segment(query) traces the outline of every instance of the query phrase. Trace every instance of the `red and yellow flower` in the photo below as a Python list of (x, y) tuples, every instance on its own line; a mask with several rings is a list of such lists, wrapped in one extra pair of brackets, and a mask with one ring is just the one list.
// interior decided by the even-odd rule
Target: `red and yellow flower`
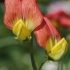
[(24, 40), (29, 37), (30, 37), (31, 33), (35, 28), (41, 24), (43, 17), (37, 6), (36, 1), (37, 0), (5, 0), (5, 11), (4, 20), (4, 24), (5, 24), (7, 28), (11, 29), (15, 35), (16, 35), (18, 40), (20, 41)]
[(36, 37), (38, 44), (42, 47), (47, 51), (47, 55), (53, 59), (54, 60), (59, 60), (64, 53), (66, 52), (67, 46), (67, 42), (63, 37), (62, 40), (59, 34), (52, 24), (51, 23), (45, 16), (43, 19), (43, 16), (39, 10), (36, 3), (36, 0), (5, 0), (5, 11), (4, 20), (4, 24), (5, 24), (7, 28), (11, 29), (15, 35), (16, 35), (18, 40), (21, 41), (25, 40), (25, 39), (30, 37), (32, 31), (34, 30), (34, 33)]
[(54, 27), (52, 23), (45, 17), (44, 18), (44, 19), (43, 23), (34, 30), (34, 33), (37, 41), (39, 45), (45, 49), (47, 53), (48, 56), (50, 57), (54, 60), (59, 60), (66, 51), (67, 47), (67, 42), (63, 37), (62, 40), (58, 32)]
[(56, 28), (62, 27), (69, 28), (70, 28), (70, 20), (69, 15), (65, 12), (61, 10), (59, 10), (59, 11), (51, 13), (46, 14), (46, 17), (53, 23)]

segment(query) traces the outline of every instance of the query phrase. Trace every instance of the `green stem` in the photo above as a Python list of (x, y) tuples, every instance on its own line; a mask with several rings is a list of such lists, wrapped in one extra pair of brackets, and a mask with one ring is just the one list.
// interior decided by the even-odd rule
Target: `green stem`
[(60, 70), (61, 66), (61, 62), (59, 60), (58, 62), (58, 70)]
[(61, 70), (63, 70), (63, 62), (61, 60)]
[(38, 70), (42, 70), (41, 69), (44, 63), (48, 60), (48, 57), (45, 49), (45, 59), (44, 60), (41, 64)]
[(63, 63), (61, 59), (58, 63), (58, 70), (63, 70)]
[(32, 64), (33, 70), (37, 70), (37, 66), (36, 66), (33, 53), (33, 33), (31, 36), (32, 38), (29, 39), (29, 42), (30, 54)]
[(42, 67), (46, 60), (44, 60), (41, 64), (39, 68), (39, 70), (41, 70)]

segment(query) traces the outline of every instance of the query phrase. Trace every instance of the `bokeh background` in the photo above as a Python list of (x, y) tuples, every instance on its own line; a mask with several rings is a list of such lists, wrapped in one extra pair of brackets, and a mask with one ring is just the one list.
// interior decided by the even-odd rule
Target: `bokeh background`
[[(11, 30), (7, 29), (4, 24), (3, 19), (5, 9), (4, 8), (4, 0), (0, 0), (0, 70), (32, 70), (31, 59), (30, 61), (29, 47), (26, 41), (24, 42), (23, 43), (23, 44), (20, 43), (16, 40), (13, 38), (15, 37)], [(58, 2), (62, 4), (63, 1), (65, 6), (63, 6), (65, 10), (65, 12), (66, 10), (68, 14), (70, 17), (69, 13), (70, 15), (70, 7), (69, 3), (70, 5), (70, 0), (37, 0), (37, 2), (38, 6), (41, 11), (43, 15), (47, 14), (47, 12), (50, 12), (50, 6), (53, 2), (54, 3)], [(68, 50), (67, 52), (61, 61), (65, 64), (66, 68), (66, 70), (70, 70), (70, 30), (69, 32), (68, 28), (66, 28), (62, 27), (61, 29), (59, 28), (58, 30), (61, 36), (61, 37), (65, 37), (68, 42)], [(33, 41), (34, 49), (34, 55), (37, 67), (39, 67), (42, 62), (43, 62), (45, 55), (44, 49), (43, 49), (40, 47), (39, 46), (36, 41), (35, 38), (35, 36)], [(56, 5), (58, 4), (54, 5), (58, 8)]]

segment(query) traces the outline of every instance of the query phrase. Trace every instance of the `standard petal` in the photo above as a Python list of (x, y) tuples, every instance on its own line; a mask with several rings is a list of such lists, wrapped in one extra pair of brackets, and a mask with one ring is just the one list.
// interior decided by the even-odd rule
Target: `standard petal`
[(37, 27), (34, 31), (34, 34), (38, 43), (41, 47), (45, 48), (46, 43), (47, 39), (50, 37), (50, 33), (51, 35), (49, 28), (48, 30), (48, 26), (47, 26), (45, 21), (43, 21), (43, 23)]
[[(58, 10), (60, 11), (57, 12), (46, 14), (46, 17), (50, 19), (55, 26), (57, 25), (58, 25), (58, 28), (61, 24), (61, 26), (66, 27), (70, 27), (70, 19), (67, 13), (63, 11)], [(55, 21), (55, 22), (54, 23), (54, 21)], [(55, 24), (56, 24), (56, 25), (55, 25)]]
[(70, 18), (65, 17), (61, 17), (63, 18), (60, 18), (59, 22), (61, 26), (65, 27), (67, 27), (65, 28), (70, 27)]
[(12, 30), (13, 26), (16, 21), (22, 17), (21, 14), (21, 0), (5, 0), (5, 12), (4, 19), (4, 23), (7, 27), (8, 28)]
[(59, 41), (61, 39), (59, 34), (55, 28), (49, 20), (45, 17), (44, 18), (44, 19), (43, 23), (34, 30), (34, 33), (37, 41), (40, 46), (44, 48), (46, 47), (46, 45), (48, 38), (53, 37), (57, 39)]
[(68, 17), (68, 15), (64, 12), (60, 10), (59, 11), (51, 13), (46, 14), (46, 17), (50, 19), (53, 19), (57, 21), (58, 20), (63, 16)]
[(53, 25), (49, 20), (49, 18), (48, 20), (45, 16), (44, 19), (45, 20), (49, 30), (50, 30), (51, 34), (51, 37), (53, 37), (57, 38), (58, 42), (61, 38), (60, 35), (56, 29)]
[(24, 20), (26, 25), (30, 31), (33, 31), (36, 27), (40, 25), (43, 19), (43, 17), (39, 9), (38, 8), (37, 3), (36, 5), (36, 0), (22, 0), (22, 8), (23, 20)]

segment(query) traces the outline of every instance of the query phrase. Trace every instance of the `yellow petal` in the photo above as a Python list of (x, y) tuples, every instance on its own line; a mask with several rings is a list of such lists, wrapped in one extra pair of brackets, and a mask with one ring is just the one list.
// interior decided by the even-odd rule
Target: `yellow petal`
[(45, 50), (46, 48), (47, 52), (50, 52), (54, 45), (58, 43), (56, 42), (58, 42), (56, 38), (52, 37), (50, 37), (49, 39), (48, 37), (48, 41), (47, 39)]
[(21, 19), (16, 22), (18, 23), (15, 23), (15, 24), (12, 31), (13, 31), (13, 33), (18, 37), (16, 38), (20, 41), (24, 40), (29, 37), (31, 32), (29, 31), (22, 19)]
[(50, 52), (53, 46), (53, 43), (52, 38), (49, 38), (47, 41), (45, 49), (46, 49), (48, 53)]
[(66, 51), (67, 49), (67, 41), (63, 38), (55, 45), (54, 46), (51, 50), (50, 53), (48, 53), (51, 58), (55, 60), (59, 60)]

